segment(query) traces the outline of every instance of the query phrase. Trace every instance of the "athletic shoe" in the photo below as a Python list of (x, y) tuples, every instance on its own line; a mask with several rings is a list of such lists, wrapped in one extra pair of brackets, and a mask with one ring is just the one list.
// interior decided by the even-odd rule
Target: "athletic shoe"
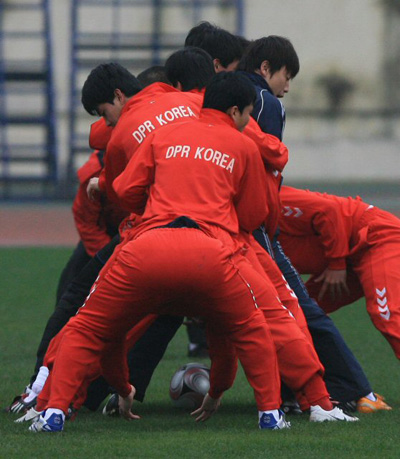
[(63, 415), (54, 413), (47, 419), (45, 419), (46, 411), (43, 411), (37, 420), (33, 422), (31, 426), (29, 427), (29, 431), (36, 432), (62, 432), (64, 424)]
[(14, 422), (19, 423), (27, 422), (30, 421), (34, 421), (38, 419), (41, 413), (40, 411), (36, 411), (34, 407), (32, 407), (21, 417), (15, 420)]
[(281, 412), (282, 410), (286, 416), (288, 414), (293, 415), (302, 415), (303, 411), (301, 410), (300, 406), (296, 400), (285, 400), (284, 402), (283, 400), (281, 407)]
[(111, 395), (104, 407), (102, 411), (102, 414), (108, 416), (119, 416), (119, 398), (117, 393)]
[[(357, 402), (355, 399), (354, 401), (342, 402), (341, 402), (336, 405), (346, 413), (351, 413), (356, 412), (357, 408)], [(331, 402), (334, 404), (335, 406), (335, 402)]]
[[(5, 408), (5, 411), (9, 413), (25, 413), (31, 408), (35, 406), (37, 401), (37, 396), (35, 396), (31, 389), (27, 386), (24, 393), (15, 397), (12, 402), (9, 406)], [(30, 401), (26, 402), (26, 400), (28, 397)]]
[(323, 409), (319, 405), (315, 406), (310, 406), (310, 421), (313, 422), (336, 421), (354, 422), (359, 420), (357, 417), (346, 414), (338, 407), (332, 408), (334, 409), (328, 411)]
[(378, 395), (379, 394), (373, 394), (377, 397), (376, 401), (369, 400), (366, 396), (358, 400), (357, 405), (357, 411), (363, 413), (372, 413), (381, 410), (392, 410), (392, 408), (386, 403), (385, 402), (383, 397)]
[(75, 420), (78, 413), (78, 409), (75, 408), (71, 403), (68, 409), (65, 419), (66, 421), (70, 421), (72, 422)]
[(292, 427), (291, 426), (291, 424), (285, 420), (285, 416), (283, 412), (281, 410), (277, 410), (279, 411), (279, 417), (277, 420), (274, 415), (270, 413), (263, 413), (260, 419), (259, 420), (259, 429), (278, 430), (283, 429)]

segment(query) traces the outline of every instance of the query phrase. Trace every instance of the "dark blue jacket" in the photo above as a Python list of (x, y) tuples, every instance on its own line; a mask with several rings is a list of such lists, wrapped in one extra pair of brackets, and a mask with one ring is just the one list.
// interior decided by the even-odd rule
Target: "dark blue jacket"
[(278, 137), (282, 142), (283, 133), (285, 125), (285, 110), (283, 105), (277, 97), (272, 92), (268, 84), (262, 76), (254, 73), (240, 72), (250, 79), (256, 89), (257, 97), (252, 115), (263, 131)]

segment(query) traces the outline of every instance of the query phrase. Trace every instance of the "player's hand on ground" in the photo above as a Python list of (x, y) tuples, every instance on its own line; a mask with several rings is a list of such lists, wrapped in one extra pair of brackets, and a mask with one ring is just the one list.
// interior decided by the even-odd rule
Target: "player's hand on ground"
[(95, 199), (96, 201), (96, 193), (100, 192), (99, 183), (99, 179), (98, 177), (94, 177), (90, 179), (90, 180), (87, 187), (87, 194), (90, 200), (94, 201)]
[(132, 385), (131, 388), (132, 388), (130, 393), (127, 397), (123, 398), (124, 397), (119, 396), (119, 409), (121, 416), (128, 420), (133, 420), (140, 419), (140, 416), (133, 414), (131, 410), (133, 404), (135, 392), (137, 391), (135, 389)]
[(191, 413), (191, 416), (195, 417), (196, 422), (201, 421), (201, 422), (205, 421), (211, 417), (215, 413), (219, 407), (221, 402), (221, 397), (214, 399), (210, 397), (208, 393), (204, 397), (201, 407)]
[(347, 272), (346, 269), (342, 270), (334, 270), (327, 268), (321, 275), (315, 278), (315, 282), (323, 282), (318, 296), (318, 300), (322, 299), (328, 290), (330, 292), (332, 300), (337, 300), (345, 293), (349, 294), (349, 290), (346, 281)]

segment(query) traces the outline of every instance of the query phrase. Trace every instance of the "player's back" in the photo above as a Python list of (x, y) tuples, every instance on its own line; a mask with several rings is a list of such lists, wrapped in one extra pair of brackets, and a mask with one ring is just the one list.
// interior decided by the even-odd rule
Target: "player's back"
[[(258, 150), (253, 141), (242, 134), (237, 130), (231, 118), (225, 113), (210, 109), (203, 109), (199, 120), (193, 120), (165, 128), (154, 134), (146, 151), (137, 150), (142, 157), (132, 162), (132, 171), (154, 169), (155, 178), (150, 185), (149, 196), (143, 216), (144, 220), (168, 221), (178, 216), (185, 215), (195, 220), (213, 223), (234, 234), (238, 233), (238, 217), (245, 230), (249, 226), (253, 229), (264, 220), (267, 210), (264, 188), (265, 174)], [(129, 195), (139, 184), (140, 180), (132, 172), (132, 176), (126, 176), (123, 180), (117, 179), (114, 183), (119, 195), (125, 202), (129, 202)]]
[(183, 92), (163, 83), (154, 83), (141, 91), (129, 100), (123, 110), (120, 118), (112, 133), (107, 149), (105, 159), (105, 177), (107, 194), (115, 200), (112, 185), (113, 180), (123, 171), (130, 159), (137, 149), (150, 134), (167, 125), (188, 120), (199, 115), (202, 102), (201, 97)]

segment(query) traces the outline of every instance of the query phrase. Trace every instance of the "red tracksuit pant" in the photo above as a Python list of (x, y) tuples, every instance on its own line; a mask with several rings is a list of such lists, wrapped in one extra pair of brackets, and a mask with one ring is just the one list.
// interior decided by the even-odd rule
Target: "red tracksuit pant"
[(288, 285), (277, 265), (271, 257), (252, 237), (251, 246), (247, 256), (255, 268), (271, 279), (279, 299), (276, 303), (261, 303), (261, 308), (269, 325), (277, 351), (279, 368), (282, 379), (292, 390), (296, 392), (296, 396), (303, 410), (307, 409), (318, 401), (329, 396), (326, 386), (323, 380), (324, 368), (319, 359), (314, 347), (303, 312), (294, 293)]
[[(195, 229), (178, 229), (163, 228), (148, 231), (120, 249), (117, 256), (105, 266), (84, 305), (68, 323), (58, 350), (53, 368), (52, 381), (48, 407), (59, 408), (65, 412), (94, 366), (101, 364), (103, 374), (110, 384), (114, 386), (123, 397), (129, 394), (128, 375), (125, 352), (125, 335), (136, 323), (149, 313), (163, 313), (203, 317), (231, 340), (249, 381), (254, 390), (258, 410), (277, 409), (280, 404), (280, 383), (275, 347), (267, 324), (254, 299), (254, 290), (267, 297), (271, 291), (264, 278), (257, 273), (242, 255), (234, 255), (218, 240), (205, 235), (202, 231)], [(212, 363), (211, 374), (211, 388), (214, 394), (226, 387), (224, 377)]]

